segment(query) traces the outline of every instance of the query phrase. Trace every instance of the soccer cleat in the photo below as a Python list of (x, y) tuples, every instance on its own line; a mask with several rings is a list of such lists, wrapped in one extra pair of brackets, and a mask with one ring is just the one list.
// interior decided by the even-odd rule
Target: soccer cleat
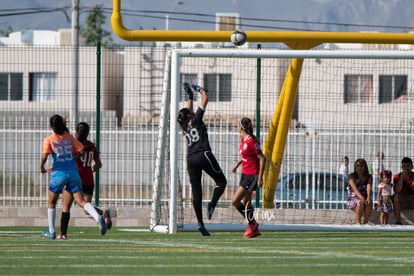
[(49, 239), (56, 239), (56, 233), (51, 233), (48, 231), (43, 231), (42, 234), (43, 237), (45, 237)]
[(246, 229), (243, 235), (244, 238), (248, 237), (250, 234), (254, 232), (252, 225), (253, 224), (248, 224)]
[(105, 209), (107, 210), (103, 211), (103, 217), (104, 217), (107, 230), (111, 229), (112, 227), (112, 221), (110, 215), (110, 211), (109, 209)]
[(183, 84), (184, 90), (188, 96), (188, 99), (193, 100), (193, 92), (189, 83), (186, 82)]
[(210, 202), (208, 202), (207, 205), (207, 216), (210, 221), (212, 217), (212, 216), (214, 212), (214, 207), (212, 207), (212, 203)]
[(401, 221), (398, 221), (394, 224), (398, 225), (402, 225)]
[(243, 236), (245, 238), (251, 238), (252, 236), (255, 237), (255, 233), (258, 232), (260, 236), (260, 233), (258, 229), (259, 224), (255, 221), (251, 224), (248, 224), (248, 225), (245, 232)]
[(244, 235), (243, 237), (247, 239), (249, 238), (253, 238), (261, 235), (260, 231), (258, 230), (260, 229), (256, 229), (256, 230), (252, 232), (248, 235)]
[(259, 224), (254, 220), (253, 224), (252, 225), (253, 231), (254, 231), (258, 230)]
[(57, 234), (56, 237), (56, 239), (60, 239), (65, 240), (67, 239), (67, 235), (65, 234)]
[(199, 226), (198, 230), (199, 230), (200, 233), (204, 236), (210, 236), (210, 234), (204, 226)]
[(192, 84), (194, 85), (191, 85), (194, 90), (198, 92), (201, 92), (203, 90), (207, 92), (209, 91), (205, 89), (197, 84)]
[(105, 234), (107, 230), (104, 217), (101, 215), (99, 215), (98, 219), (98, 223), (101, 235), (105, 235)]

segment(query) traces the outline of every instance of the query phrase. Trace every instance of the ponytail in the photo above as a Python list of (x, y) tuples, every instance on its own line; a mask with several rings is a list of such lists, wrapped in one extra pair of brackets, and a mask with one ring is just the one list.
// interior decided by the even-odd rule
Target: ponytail
[(250, 136), (257, 140), (258, 140), (256, 136), (254, 135), (253, 130), (253, 124), (250, 118), (244, 117), (240, 120), (240, 122), (239, 123), (242, 130), (244, 131)]
[(64, 118), (59, 115), (56, 114), (51, 117), (50, 118), (50, 126), (55, 133), (61, 135), (66, 131), (66, 132), (70, 132), (69, 131), (66, 125)]
[(187, 108), (182, 108), (179, 112), (178, 114), (177, 121), (179, 123), (180, 127), (184, 133), (185, 131), (186, 133), (188, 123), (189, 121), (190, 110)]

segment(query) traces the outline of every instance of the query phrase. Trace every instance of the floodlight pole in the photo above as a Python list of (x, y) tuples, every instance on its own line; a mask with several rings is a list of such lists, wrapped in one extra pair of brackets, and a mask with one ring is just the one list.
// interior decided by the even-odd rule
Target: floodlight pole
[(176, 0), (174, 4), (174, 5), (170, 11), (166, 16), (165, 25), (165, 30), (169, 30), (169, 18), (170, 14), (174, 12), (178, 5), (183, 5), (184, 3), (185, 2)]

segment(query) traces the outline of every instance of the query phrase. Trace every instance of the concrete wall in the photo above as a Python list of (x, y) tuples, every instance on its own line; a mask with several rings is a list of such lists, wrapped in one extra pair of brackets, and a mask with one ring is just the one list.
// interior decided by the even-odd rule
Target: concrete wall
[[(35, 208), (16, 208), (0, 208), (0, 226), (43, 226), (47, 227), (48, 224), (47, 219), (47, 208), (33, 207)], [(148, 226), (149, 222), (150, 208), (120, 208), (118, 209), (111, 209), (111, 216), (113, 219), (113, 225), (120, 227), (135, 226), (133, 227), (142, 226)], [(88, 216), (84, 214), (82, 209), (75, 205), (71, 210), (70, 226), (97, 226), (96, 222)], [(60, 228), (61, 208), (57, 208), (57, 213), (56, 226)]]
[[(287, 209), (257, 209), (259, 216), (257, 221), (261, 224), (336, 224), (343, 225), (355, 223), (355, 213), (349, 210), (309, 210)], [(12, 208), (0, 208), (0, 226), (43, 226), (47, 227), (47, 208), (22, 208), (14, 207)], [(114, 227), (128, 227), (149, 226), (150, 208), (112, 208), (111, 213)], [(211, 223), (220, 223), (219, 218), (226, 217), (225, 223), (244, 223), (239, 213), (233, 208), (217, 208), (215, 214)], [(85, 215), (81, 209), (76, 206), (71, 210), (71, 215), (70, 226), (96, 226), (96, 222), (89, 217)], [(402, 217), (403, 224), (414, 224), (414, 210), (403, 210)], [(185, 210), (185, 217), (186, 223), (196, 223), (192, 209), (189, 208)], [(373, 211), (369, 224), (378, 224), (378, 212)], [(60, 223), (61, 209), (58, 208), (57, 215), (57, 227), (60, 227)], [(394, 215), (390, 215), (389, 224), (395, 223)], [(233, 217), (232, 221), (228, 220)]]

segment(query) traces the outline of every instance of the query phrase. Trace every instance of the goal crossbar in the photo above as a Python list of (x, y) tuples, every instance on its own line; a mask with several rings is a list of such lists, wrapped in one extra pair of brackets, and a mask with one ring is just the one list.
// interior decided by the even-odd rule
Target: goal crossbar
[(334, 50), (267, 50), (245, 49), (241, 50), (235, 49), (176, 49), (172, 51), (172, 56), (176, 56), (177, 60), (182, 57), (204, 57), (249, 58), (318, 58), (325, 59), (329, 58), (354, 59), (414, 59), (414, 51), (394, 51), (386, 50), (382, 51), (378, 50), (363, 50), (359, 51), (351, 50), (342, 50), (338, 51)]

